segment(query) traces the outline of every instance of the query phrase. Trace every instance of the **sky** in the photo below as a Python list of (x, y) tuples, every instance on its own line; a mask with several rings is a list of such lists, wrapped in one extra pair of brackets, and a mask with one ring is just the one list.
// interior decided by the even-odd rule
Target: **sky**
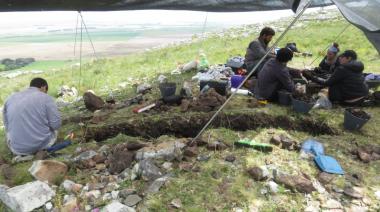
[[(105, 27), (110, 27), (114, 28), (120, 26), (124, 27), (134, 25), (161, 25), (165, 26), (186, 25), (203, 25), (207, 15), (207, 24), (212, 25), (212, 24), (229, 26), (234, 25), (250, 24), (274, 20), (284, 17), (292, 16), (294, 14), (289, 10), (254, 12), (219, 13), (191, 11), (174, 11), (152, 10), (146, 10), (142, 11), (123, 11), (101, 12), (81, 12), (87, 26)], [(47, 28), (51, 29), (74, 28), (76, 27), (78, 12), (62, 12), (0, 12), (0, 35), (9, 34), (21, 34), (43, 30)], [(310, 12), (316, 9), (309, 9)]]

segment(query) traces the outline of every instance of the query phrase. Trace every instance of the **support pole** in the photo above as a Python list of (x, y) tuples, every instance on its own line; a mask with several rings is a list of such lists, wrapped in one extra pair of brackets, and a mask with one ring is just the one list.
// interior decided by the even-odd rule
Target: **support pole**
[(269, 53), (273, 51), (273, 50), (283, 38), (294, 24), (296, 23), (306, 10), (311, 4), (311, 0), (309, 0), (307, 3), (299, 13), (285, 30), (271, 47), (266, 53), (260, 60), (256, 66), (251, 70), (248, 75), (243, 81), (225, 102), (215, 113), (201, 130), (192, 140), (191, 143), (192, 143), (199, 138), (199, 137), (208, 127), (216, 117), (223, 109), (229, 102), (234, 96), (237, 92), (252, 75), (252, 74), (256, 72), (256, 70), (269, 54)]

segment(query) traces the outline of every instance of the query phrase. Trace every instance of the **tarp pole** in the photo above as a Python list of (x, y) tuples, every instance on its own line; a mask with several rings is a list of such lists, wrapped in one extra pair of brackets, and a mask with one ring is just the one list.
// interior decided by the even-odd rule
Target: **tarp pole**
[(199, 138), (199, 137), (208, 127), (216, 117), (223, 109), (229, 102), (234, 96), (237, 92), (252, 75), (252, 74), (256, 72), (256, 70), (269, 54), (269, 53), (273, 51), (274, 49), (278, 44), (284, 37), (293, 25), (296, 23), (306, 10), (311, 4), (311, 0), (309, 0), (307, 3), (285, 30), (280, 36), (266, 53), (260, 60), (256, 66), (250, 71), (248, 75), (243, 81), (236, 89), (231, 95), (224, 103), (215, 113), (200, 131), (192, 140), (191, 143), (192, 143)]

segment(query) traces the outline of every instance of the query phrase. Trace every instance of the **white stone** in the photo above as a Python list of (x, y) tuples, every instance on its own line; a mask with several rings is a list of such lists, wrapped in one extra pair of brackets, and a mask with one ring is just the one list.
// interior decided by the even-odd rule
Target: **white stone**
[(45, 204), (45, 210), (50, 211), (53, 209), (53, 206), (51, 202), (49, 202)]
[(85, 211), (91, 211), (92, 207), (90, 205), (86, 205), (85, 207)]
[(376, 199), (380, 200), (380, 191), (376, 191), (375, 193)]
[(166, 163), (163, 163), (162, 167), (166, 170), (171, 170), (172, 168), (173, 163), (169, 162), (164, 162)]
[(113, 202), (109, 204), (102, 209), (102, 212), (135, 212), (135, 209), (132, 208), (120, 203), (120, 202), (117, 201), (113, 201)]
[(32, 166), (28, 169), (29, 173), (36, 179), (42, 181), (48, 181), (49, 184), (54, 184), (57, 178), (58, 177), (62, 177), (66, 175), (68, 169), (67, 165), (59, 161), (53, 160), (38, 160), (33, 162)]
[(102, 198), (103, 201), (107, 201), (112, 199), (112, 197), (111, 193), (105, 193)]
[(119, 195), (119, 191), (112, 191), (111, 193), (112, 199), (116, 200), (117, 199)]
[(27, 211), (31, 211), (42, 206), (49, 201), (55, 196), (55, 192), (50, 188), (48, 184), (40, 181), (35, 181), (29, 183), (11, 188), (5, 190), (5, 189), (0, 188), (0, 198), (3, 202), (6, 205), (14, 211), (18, 212)]
[(279, 188), (278, 184), (273, 181), (269, 181), (267, 185), (271, 193), (278, 193), (279, 189)]
[(328, 200), (323, 204), (322, 205), (323, 208), (328, 209), (343, 209), (343, 208), (342, 204), (338, 201), (333, 199), (330, 199)]
[(71, 192), (73, 187), (75, 184), (75, 182), (69, 180), (65, 180), (61, 185), (61, 187), (65, 189), (65, 191), (70, 192)]
[(93, 190), (86, 193), (87, 198), (88, 197), (92, 197), (96, 199), (100, 198), (101, 196), (101, 192), (98, 190)]

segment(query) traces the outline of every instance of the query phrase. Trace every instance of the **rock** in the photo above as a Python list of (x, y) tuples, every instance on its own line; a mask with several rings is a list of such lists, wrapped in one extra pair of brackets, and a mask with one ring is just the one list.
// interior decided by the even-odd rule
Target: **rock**
[(110, 147), (108, 145), (105, 145), (101, 146), (98, 150), (98, 152), (105, 156), (107, 156), (110, 151)]
[(362, 189), (357, 187), (347, 187), (345, 188), (343, 193), (348, 196), (352, 198), (359, 199), (363, 198)]
[(107, 158), (103, 155), (102, 154), (98, 154), (96, 155), (91, 159), (97, 164), (104, 163), (105, 162)]
[(76, 211), (77, 207), (79, 211), (78, 201), (77, 203), (77, 198), (75, 198), (71, 200), (64, 204), (61, 210), (61, 212), (71, 212)]
[(279, 135), (275, 135), (271, 138), (270, 143), (275, 145), (278, 146), (281, 144), (281, 137)]
[(191, 103), (190, 101), (186, 99), (182, 99), (180, 107), (180, 111), (183, 112), (189, 111), (188, 110)]
[(302, 193), (311, 193), (316, 190), (313, 185), (313, 184), (310, 180), (305, 178), (305, 177), (300, 175), (296, 176), (286, 175), (287, 174), (276, 173), (274, 177), (275, 182), (281, 184), (282, 184), (286, 187), (292, 190), (295, 190)]
[(249, 176), (250, 175), (254, 180), (259, 181), (266, 180), (267, 178), (268, 177), (264, 176), (263, 170), (259, 167), (255, 167), (248, 169)]
[(207, 161), (212, 157), (209, 155), (199, 155), (197, 158), (197, 160), (203, 162), (203, 161)]
[(106, 202), (107, 201), (111, 200), (112, 198), (112, 197), (111, 193), (105, 193), (102, 198), (102, 200)]
[(336, 186), (333, 186), (332, 190), (335, 192), (340, 194), (344, 192), (344, 190)]
[(183, 162), (179, 164), (179, 169), (185, 171), (190, 172), (193, 168), (193, 164), (189, 162)]
[(181, 140), (174, 140), (176, 141), (167, 142), (163, 142), (161, 143), (156, 146), (145, 147), (141, 149), (136, 152), (136, 160), (140, 161), (146, 159), (163, 159), (169, 161), (176, 159), (179, 161), (182, 159), (182, 151), (185, 147), (186, 146), (185, 141)]
[(102, 212), (135, 212), (135, 209), (132, 208), (122, 204), (121, 203), (117, 201), (113, 201), (113, 202), (105, 206), (102, 210)]
[(174, 208), (179, 209), (182, 207), (182, 203), (180, 199), (174, 199), (170, 202), (170, 206)]
[(126, 169), (119, 174), (119, 178), (120, 177), (123, 179), (130, 178), (130, 177), (132, 170), (129, 168)]
[(379, 200), (380, 200), (380, 191), (376, 191), (375, 194), (376, 199)]
[(366, 212), (368, 211), (368, 207), (364, 207), (355, 205), (351, 205), (351, 206), (350, 208), (345, 210), (347, 212)]
[(74, 162), (78, 162), (79, 161), (92, 159), (93, 157), (97, 155), (97, 153), (95, 151), (91, 150), (83, 152), (76, 157), (74, 158), (73, 159)]
[(85, 169), (90, 169), (96, 167), (96, 162), (91, 159), (87, 159), (89, 160), (83, 160), (79, 161), (78, 165), (79, 165), (80, 168)]
[(184, 155), (190, 157), (195, 157), (198, 153), (198, 148), (197, 146), (193, 146), (191, 147), (186, 147), (184, 151)]
[(111, 195), (112, 199), (116, 200), (117, 199), (118, 199), (120, 191), (115, 191), (117, 190), (113, 191), (112, 190)]
[(3, 179), (9, 180), (13, 179), (16, 174), (14, 168), (12, 168), (12, 166), (8, 164), (2, 164), (0, 167), (0, 171), (2, 175), (5, 178)]
[(165, 162), (162, 164), (162, 168), (163, 168), (168, 171), (173, 169), (172, 168), (173, 163), (169, 162)]
[(134, 194), (133, 195), (129, 195), (125, 200), (123, 203), (128, 206), (131, 207), (137, 205), (141, 200), (142, 202), (142, 198), (138, 195)]
[(144, 160), (139, 163), (139, 171), (140, 175), (144, 180), (149, 181), (155, 180), (163, 175), (160, 169), (150, 160)]
[(212, 151), (219, 150), (224, 150), (228, 148), (228, 146), (222, 142), (220, 141), (213, 141), (215, 142), (211, 142), (207, 145), (207, 149), (210, 150), (214, 150)]
[(37, 160), (39, 161), (34, 161), (32, 165), (28, 170), (31, 175), (38, 180), (43, 181), (48, 181), (49, 184), (55, 184), (58, 180), (66, 175), (68, 168), (64, 163), (58, 161), (52, 160)]
[(83, 98), (85, 106), (87, 109), (93, 112), (97, 110), (102, 109), (104, 107), (105, 103), (102, 98), (99, 97), (94, 94), (94, 93), (88, 91), (84, 93)]
[(126, 146), (128, 150), (133, 151), (134, 151), (138, 150), (147, 146), (147, 145), (142, 143), (136, 142), (128, 142)]
[(106, 165), (104, 164), (96, 164), (95, 169), (96, 167), (96, 170), (102, 171), (106, 169)]
[(136, 91), (137, 94), (144, 94), (151, 90), (152, 89), (152, 85), (151, 85), (148, 83), (145, 83), (138, 85)]
[(220, 172), (216, 171), (212, 171), (211, 175), (214, 179), (218, 179), (222, 177), (221, 176)]
[(65, 191), (69, 193), (72, 192), (78, 193), (82, 188), (83, 186), (81, 184), (77, 184), (74, 182), (69, 180), (65, 180), (61, 185), (62, 189), (63, 187)]
[(343, 209), (343, 208), (342, 204), (338, 201), (333, 199), (328, 199), (330, 200), (326, 200), (328, 201), (322, 204), (322, 208), (327, 209)]
[(88, 192), (84, 195), (88, 198), (90, 198), (99, 199), (101, 196), (101, 192), (98, 190), (93, 190)]
[(124, 189), (119, 192), (119, 196), (124, 199), (128, 197), (128, 196), (136, 193), (136, 190), (132, 189)]
[(358, 151), (358, 155), (360, 159), (361, 160), (365, 163), (367, 163), (371, 161), (371, 155), (364, 151), (365, 150), (359, 149)]
[(134, 153), (129, 151), (128, 150), (126, 146), (127, 145), (117, 145), (113, 150), (111, 155), (109, 157), (109, 170), (111, 174), (118, 174), (120, 173), (127, 168), (129, 168), (134, 160)]
[(321, 172), (317, 175), (319, 176), (317, 177), (319, 181), (320, 182), (324, 185), (329, 184), (333, 179), (334, 181), (335, 176), (332, 174), (330, 174), (325, 172)]
[(30, 182), (26, 184), (7, 189), (4, 189), (2, 186), (0, 189), (0, 198), (4, 204), (14, 211), (31, 211), (37, 208), (44, 206), (46, 202), (50, 201), (55, 195), (55, 192), (50, 188), (48, 184), (40, 181), (33, 181), (35, 182)]
[(150, 194), (157, 193), (164, 184), (170, 179), (170, 175), (166, 175), (162, 177), (157, 179), (150, 184), (146, 191), (146, 193)]
[(49, 203), (46, 203), (44, 207), (45, 211), (51, 211), (53, 208), (53, 206), (51, 202), (47, 202)]
[(236, 156), (232, 155), (230, 155), (226, 157), (225, 160), (225, 161), (233, 163), (231, 162), (234, 162), (236, 160)]
[(274, 194), (278, 193), (279, 189), (279, 188), (278, 184), (272, 181), (270, 181), (267, 183), (267, 187), (268, 187), (270, 192), (273, 194)]
[(292, 150), (294, 149), (293, 146), (295, 142), (289, 138), (285, 137), (286, 136), (282, 136), (281, 141), (281, 145), (282, 143), (281, 148), (283, 149)]
[(48, 154), (47, 151), (41, 150), (42, 151), (38, 151), (35, 155), (35, 160), (44, 160), (48, 158)]

